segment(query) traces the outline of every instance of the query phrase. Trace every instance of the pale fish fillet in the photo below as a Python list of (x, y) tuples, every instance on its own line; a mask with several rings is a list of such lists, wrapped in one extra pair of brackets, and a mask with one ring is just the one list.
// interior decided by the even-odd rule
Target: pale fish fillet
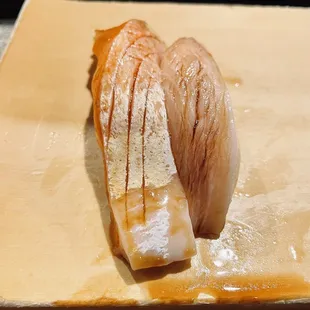
[(94, 52), (98, 60), (97, 67), (92, 84), (92, 89), (94, 100), (94, 117), (98, 141), (102, 149), (106, 174), (106, 184), (109, 204), (111, 208), (111, 233), (115, 250), (127, 259), (133, 270), (164, 265), (177, 261), (188, 259), (196, 253), (196, 249), (186, 196), (178, 176), (172, 152), (168, 129), (165, 105), (165, 96), (161, 83), (161, 70), (159, 66), (160, 58), (165, 49), (164, 44), (153, 34), (148, 29), (144, 22), (132, 20), (120, 26), (106, 31), (98, 31), (95, 39)]
[(166, 97), (166, 105), (173, 152), (180, 179), (184, 187), (189, 204), (192, 224), (195, 235), (211, 238), (218, 238), (225, 224), (226, 216), (238, 178), (240, 157), (239, 150), (230, 98), (221, 74), (212, 56), (198, 42), (191, 38), (182, 38), (175, 42), (165, 53), (161, 63), (164, 79), (163, 83)]

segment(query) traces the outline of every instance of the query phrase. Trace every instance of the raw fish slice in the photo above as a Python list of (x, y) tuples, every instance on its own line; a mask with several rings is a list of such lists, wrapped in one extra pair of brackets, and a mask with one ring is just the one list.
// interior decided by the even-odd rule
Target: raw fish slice
[(164, 52), (165, 46), (156, 36), (149, 31), (145, 23), (132, 20), (119, 27), (97, 33), (94, 52), (98, 60), (98, 65), (93, 81), (92, 88), (94, 99), (94, 116), (99, 144), (102, 148), (106, 173), (106, 187), (112, 215), (111, 232), (116, 252), (122, 254), (129, 262), (133, 270), (164, 265), (189, 258), (197, 252), (185, 194), (177, 173), (172, 153), (168, 130), (164, 94), (161, 84), (161, 71), (159, 65), (160, 55)]
[(184, 187), (189, 204), (191, 218), (195, 235), (211, 238), (218, 238), (225, 224), (225, 219), (238, 176), (240, 157), (232, 109), (230, 103), (230, 98), (223, 79), (217, 66), (211, 55), (196, 41), (190, 38), (182, 38), (175, 42), (165, 53), (161, 63), (164, 77), (163, 84), (166, 96), (166, 106), (171, 136), (172, 148), (180, 179)]

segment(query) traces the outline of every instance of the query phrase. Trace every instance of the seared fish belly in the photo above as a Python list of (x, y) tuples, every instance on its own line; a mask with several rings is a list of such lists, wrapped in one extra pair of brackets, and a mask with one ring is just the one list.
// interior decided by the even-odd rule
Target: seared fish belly
[(112, 238), (114, 242), (115, 251), (122, 254), (129, 262), (133, 270), (164, 265), (177, 261), (188, 259), (196, 253), (195, 241), (189, 214), (187, 199), (178, 175), (171, 148), (171, 142), (169, 136), (165, 103), (165, 95), (161, 81), (160, 59), (165, 49), (164, 44), (153, 34), (148, 29), (144, 22), (132, 20), (120, 26), (106, 31), (98, 31), (93, 49), (98, 61), (92, 85), (94, 101), (94, 117), (97, 136), (99, 143), (102, 148), (106, 173), (106, 185), (112, 220)]
[(213, 57), (198, 42), (191, 38), (182, 38), (175, 42), (165, 53), (161, 63), (163, 74), (163, 82), (166, 98), (166, 105), (173, 152), (180, 179), (184, 187), (190, 208), (190, 214), (194, 232), (196, 236), (212, 238), (218, 238), (225, 224), (226, 216), (238, 178), (240, 157), (230, 98), (223, 79)]

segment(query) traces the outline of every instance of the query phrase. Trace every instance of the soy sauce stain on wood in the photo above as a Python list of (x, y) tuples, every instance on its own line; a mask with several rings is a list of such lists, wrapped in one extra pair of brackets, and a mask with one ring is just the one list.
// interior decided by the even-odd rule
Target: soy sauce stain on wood
[(228, 84), (235, 86), (237, 88), (243, 85), (243, 82), (241, 78), (233, 76), (228, 76), (224, 77), (225, 82)]
[[(310, 284), (304, 281), (303, 277), (289, 274), (285, 276), (280, 276), (268, 277), (264, 276), (230, 277), (223, 277), (209, 278), (204, 275), (204, 279), (170, 279), (148, 283), (148, 291), (152, 299), (158, 299), (162, 302), (177, 303), (192, 303), (201, 293), (208, 297), (206, 298), (220, 303), (235, 302), (252, 302), (256, 300), (263, 301), (285, 300), (297, 298), (307, 297), (309, 293)], [(198, 282), (202, 283), (197, 285)]]
[(105, 259), (111, 256), (111, 254), (109, 250), (110, 249), (105, 249), (107, 250), (104, 250), (98, 254), (94, 260), (93, 259), (92, 265), (101, 265)]
[(121, 300), (119, 299), (107, 297), (102, 296), (102, 297), (97, 298), (89, 300), (63, 300), (56, 301), (52, 303), (53, 306), (62, 307), (76, 307), (95, 306), (135, 306), (139, 303), (136, 300), (132, 299)]
[(235, 189), (234, 197), (242, 197), (240, 196), (250, 197), (275, 191), (283, 189), (288, 185), (288, 178), (291, 174), (291, 168), (289, 164), (289, 160), (287, 158), (279, 156), (261, 163), (256, 167), (248, 168), (249, 174), (245, 181)]

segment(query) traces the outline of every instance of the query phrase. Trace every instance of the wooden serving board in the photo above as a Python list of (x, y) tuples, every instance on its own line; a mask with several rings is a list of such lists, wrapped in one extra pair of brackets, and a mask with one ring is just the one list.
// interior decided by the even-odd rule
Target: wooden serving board
[[(0, 65), (0, 202), (0, 295), (2, 304), (97, 305), (168, 303), (193, 303), (249, 301), (272, 301), (310, 298), (310, 69), (310, 9), (258, 7), (155, 4), (126, 4), (65, 0), (29, 0), (20, 17), (13, 37)], [(90, 113), (91, 97), (89, 89), (92, 66), (92, 49), (94, 30), (115, 26), (131, 18), (144, 19), (169, 44), (181, 36), (192, 36), (205, 45), (217, 61), (228, 84), (231, 93), (241, 147), (242, 161), (239, 181), (224, 232), (218, 241), (197, 240), (199, 254), (189, 262), (179, 263), (159, 269), (134, 272), (121, 260), (111, 255), (108, 238), (109, 213), (104, 195), (102, 158), (95, 137)]]

